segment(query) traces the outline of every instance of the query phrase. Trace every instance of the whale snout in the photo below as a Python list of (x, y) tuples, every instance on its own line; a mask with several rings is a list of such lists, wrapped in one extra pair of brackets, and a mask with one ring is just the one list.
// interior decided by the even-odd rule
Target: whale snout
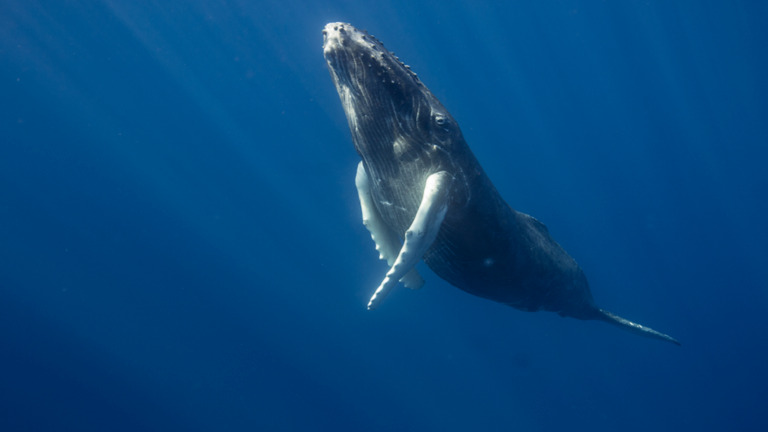
[(323, 48), (326, 55), (331, 51), (351, 46), (350, 43), (362, 38), (362, 33), (350, 24), (337, 22), (327, 24), (322, 31), (323, 37)]

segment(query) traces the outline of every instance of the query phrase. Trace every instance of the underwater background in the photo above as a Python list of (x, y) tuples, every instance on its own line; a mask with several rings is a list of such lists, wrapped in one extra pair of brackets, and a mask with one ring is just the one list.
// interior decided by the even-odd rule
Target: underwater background
[[(593, 431), (767, 430), (768, 372), (768, 174), (765, 167), (768, 154), (768, 3), (753, 1), (333, 1), (3, 1), (0, 5), (0, 431), (292, 430), (409, 431), (586, 430)], [(341, 20), (370, 31), (412, 68), (457, 119), (472, 150), (511, 207), (539, 218), (585, 271), (598, 306), (679, 338), (681, 347), (625, 332), (605, 323), (562, 318), (550, 312), (527, 313), (469, 295), (445, 283), (421, 265), (427, 284), (418, 292), (399, 287), (374, 311), (366, 311), (367, 300), (386, 272), (361, 221), (354, 181), (357, 160), (344, 115), (322, 55), (322, 27)]]

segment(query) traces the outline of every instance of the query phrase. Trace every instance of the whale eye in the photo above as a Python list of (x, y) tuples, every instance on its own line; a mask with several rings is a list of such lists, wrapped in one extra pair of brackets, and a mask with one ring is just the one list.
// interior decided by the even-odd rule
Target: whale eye
[(433, 116), (433, 122), (436, 127), (435, 129), (441, 133), (450, 133), (453, 129), (452, 121), (448, 116), (442, 113), (434, 113)]

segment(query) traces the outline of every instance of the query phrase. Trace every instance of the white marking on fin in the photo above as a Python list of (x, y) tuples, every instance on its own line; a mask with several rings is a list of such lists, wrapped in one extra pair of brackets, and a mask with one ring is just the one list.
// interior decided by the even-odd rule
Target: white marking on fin
[(394, 287), (399, 279), (411, 271), (436, 238), (447, 211), (448, 207), (451, 177), (446, 171), (431, 174), (427, 179), (422, 200), (412, 223), (405, 234), (405, 240), (394, 263), (371, 298), (368, 305), (369, 310), (374, 309)]
[[(381, 216), (376, 208), (372, 198), (369, 178), (361, 161), (358, 166), (355, 182), (358, 192), (362, 213), (363, 223), (369, 231), (379, 253), (379, 258), (387, 261), (388, 266), (392, 266), (396, 259), (401, 246), (399, 239), (396, 233), (385, 224)], [(415, 268), (414, 268), (399, 279), (407, 287), (413, 289), (418, 289), (423, 286), (424, 281)]]

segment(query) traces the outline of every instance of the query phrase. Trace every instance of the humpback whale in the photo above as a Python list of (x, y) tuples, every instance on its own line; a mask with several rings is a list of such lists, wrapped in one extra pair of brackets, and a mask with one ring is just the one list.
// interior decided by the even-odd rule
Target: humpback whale
[(504, 201), (467, 145), (455, 119), (410, 69), (371, 35), (348, 24), (336, 22), (325, 25), (323, 52), (347, 119), (354, 145), (361, 159), (355, 177), (364, 224), (371, 234), (381, 258), (387, 261), (389, 268), (367, 305), (373, 310), (399, 282), (410, 288), (419, 288), (425, 283), (414, 267), (421, 259), (439, 277), (463, 291), (526, 311), (544, 310), (583, 320), (602, 320), (639, 334), (679, 344), (675, 338), (606, 311), (596, 306), (584, 273), (574, 259), (553, 239), (545, 226), (533, 217), (515, 210)]

